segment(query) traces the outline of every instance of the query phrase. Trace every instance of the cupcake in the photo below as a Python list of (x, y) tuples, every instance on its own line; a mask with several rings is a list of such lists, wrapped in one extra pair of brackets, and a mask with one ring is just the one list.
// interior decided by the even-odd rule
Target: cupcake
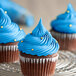
[(52, 76), (54, 74), (57, 60), (58, 60), (58, 55), (57, 53), (59, 48), (59, 44), (58, 43), (52, 36), (45, 28), (42, 23), (42, 20), (40, 19), (39, 23), (36, 28), (32, 31), (32, 33), (27, 34), (25, 38), (24, 38), (22, 42), (19, 42), (18, 47), (18, 48), (20, 52), (20, 59), (21, 69), (24, 76)]
[(32, 15), (30, 11), (25, 8), (24, 8), (21, 6), (17, 4), (17, 3), (12, 0), (1, 0), (0, 3), (0, 8), (4, 8), (2, 9), (8, 11), (8, 15), (11, 19), (11, 21), (16, 22), (18, 24), (23, 25), (27, 25), (25, 26), (31, 27), (34, 23), (34, 16)]
[(2, 63), (7, 62), (5, 63), (11, 62), (15, 62), (19, 60), (19, 55), (18, 57), (19, 53), (18, 48), (17, 46), (19, 41), (25, 37), (25, 35), (24, 31), (20, 28), (19, 27), (18, 25), (12, 22), (11, 21), (7, 14), (5, 13), (7, 12), (2, 11), (4, 10), (0, 8), (0, 63)]
[(59, 14), (61, 15), (57, 16), (57, 18), (51, 22), (52, 29), (51, 32), (52, 36), (55, 37), (58, 41), (60, 45), (60, 50), (65, 50), (66, 51), (67, 50), (72, 51), (76, 51), (76, 13), (74, 9), (71, 4), (69, 4), (67, 10), (64, 14)]

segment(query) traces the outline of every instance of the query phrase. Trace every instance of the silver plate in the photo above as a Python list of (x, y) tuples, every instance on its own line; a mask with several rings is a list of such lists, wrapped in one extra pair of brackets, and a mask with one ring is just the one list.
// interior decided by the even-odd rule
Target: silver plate
[[(67, 51), (65, 52), (59, 51), (59, 59), (57, 63), (56, 68), (55, 76), (76, 76), (76, 55), (72, 53)], [(21, 69), (20, 71), (20, 66), (19, 61), (18, 63), (6, 64), (0, 64), (0, 76), (22, 76)]]

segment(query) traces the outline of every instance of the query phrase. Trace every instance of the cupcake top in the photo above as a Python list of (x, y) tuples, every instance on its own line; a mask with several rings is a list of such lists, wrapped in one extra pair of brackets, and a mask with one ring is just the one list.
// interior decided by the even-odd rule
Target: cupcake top
[(19, 51), (23, 51), (21, 52), (32, 55), (43, 56), (51, 55), (55, 53), (57, 53), (57, 52), (59, 49), (59, 44), (58, 43), (52, 36), (45, 28), (42, 23), (42, 20), (40, 19), (39, 23), (36, 28), (32, 31), (32, 33), (27, 34), (25, 38), (21, 41), (20, 41), (18, 45)]
[(20, 28), (19, 27), (16, 23), (11, 22), (11, 19), (9, 17), (6, 13), (8, 12), (5, 11), (4, 13), (3, 9), (0, 8), (0, 43), (7, 43), (12, 42), (16, 42), (24, 38), (25, 36), (25, 35), (24, 31)]
[(59, 14), (61, 15), (57, 16), (57, 18), (51, 22), (52, 29), (58, 32), (64, 33), (68, 33), (73, 34), (71, 33), (76, 33), (76, 13), (74, 9), (71, 4), (68, 4), (67, 11), (63, 14)]

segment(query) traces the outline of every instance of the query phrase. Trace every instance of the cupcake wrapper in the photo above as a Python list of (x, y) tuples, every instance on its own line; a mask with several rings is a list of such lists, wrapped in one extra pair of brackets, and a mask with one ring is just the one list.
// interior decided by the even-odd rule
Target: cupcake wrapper
[(76, 34), (66, 34), (60, 33), (53, 31), (51, 33), (53, 37), (57, 39), (59, 43), (60, 47), (60, 50), (65, 50), (66, 51), (67, 50), (72, 51), (76, 51)]
[(56, 37), (59, 38), (59, 37), (63, 39), (66, 38), (72, 39), (76, 39), (76, 34), (66, 34), (57, 32), (51, 31), (51, 34)]
[(37, 58), (28, 58), (22, 57), (20, 54), (19, 56), (21, 61), (25, 63), (26, 62), (30, 62), (31, 60), (31, 63), (36, 63), (34, 62), (40, 63), (38, 62), (43, 63), (41, 62), (45, 63), (46, 60), (48, 63), (48, 61), (55, 62), (58, 60), (58, 56), (60, 55), (55, 56), (57, 57), (49, 58), (39, 58), (41, 59)]
[(36, 58), (32, 59), (34, 58), (25, 58), (21, 56), (20, 57), (21, 69), (24, 76), (53, 76), (53, 75), (55, 71), (56, 63), (58, 59), (58, 56), (51, 58), (39, 58), (41, 59)]
[(0, 46), (0, 51), (11, 51), (9, 50), (13, 51), (17, 51), (18, 50), (18, 46), (17, 45), (14, 45), (10, 46)]
[(6, 63), (11, 62), (17, 62), (19, 59), (18, 53), (19, 55), (18, 46), (17, 45), (13, 45), (5, 46), (0, 45), (0, 63), (8, 62)]

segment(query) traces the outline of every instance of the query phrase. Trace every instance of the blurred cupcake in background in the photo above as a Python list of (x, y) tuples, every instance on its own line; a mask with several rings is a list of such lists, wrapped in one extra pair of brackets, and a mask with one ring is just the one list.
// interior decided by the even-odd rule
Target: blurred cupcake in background
[(12, 22), (11, 21), (9, 17), (6, 13), (8, 12), (5, 11), (4, 13), (3, 9), (0, 8), (0, 63), (8, 62), (6, 63), (10, 62), (14, 62), (19, 60), (19, 54), (18, 56), (19, 52), (17, 46), (18, 42), (25, 37), (25, 33), (24, 32), (21, 28), (20, 29), (18, 25)]
[(25, 8), (24, 8), (16, 3), (12, 0), (2, 0), (0, 3), (0, 8), (1, 8), (6, 11), (8, 11), (8, 15), (11, 19), (11, 21), (16, 22), (18, 24), (29, 26), (35, 25), (34, 24), (34, 18), (32, 14), (29, 12), (31, 11), (29, 11)]
[(58, 59), (58, 55), (57, 53), (59, 49), (59, 44), (57, 42), (52, 36), (45, 28), (42, 23), (42, 22), (41, 18), (40, 21), (36, 28), (32, 31), (32, 33), (27, 34), (25, 38), (24, 38), (22, 42), (19, 42), (18, 46), (20, 53), (20, 57), (21, 69), (24, 76), (52, 76), (54, 74), (55, 70), (56, 63)]
[(50, 31), (54, 38), (55, 37), (57, 39), (60, 45), (60, 50), (67, 50), (72, 51), (76, 51), (76, 13), (74, 9), (71, 4), (68, 4), (68, 6), (66, 12), (63, 14), (58, 15), (56, 19), (51, 22), (52, 30)]

